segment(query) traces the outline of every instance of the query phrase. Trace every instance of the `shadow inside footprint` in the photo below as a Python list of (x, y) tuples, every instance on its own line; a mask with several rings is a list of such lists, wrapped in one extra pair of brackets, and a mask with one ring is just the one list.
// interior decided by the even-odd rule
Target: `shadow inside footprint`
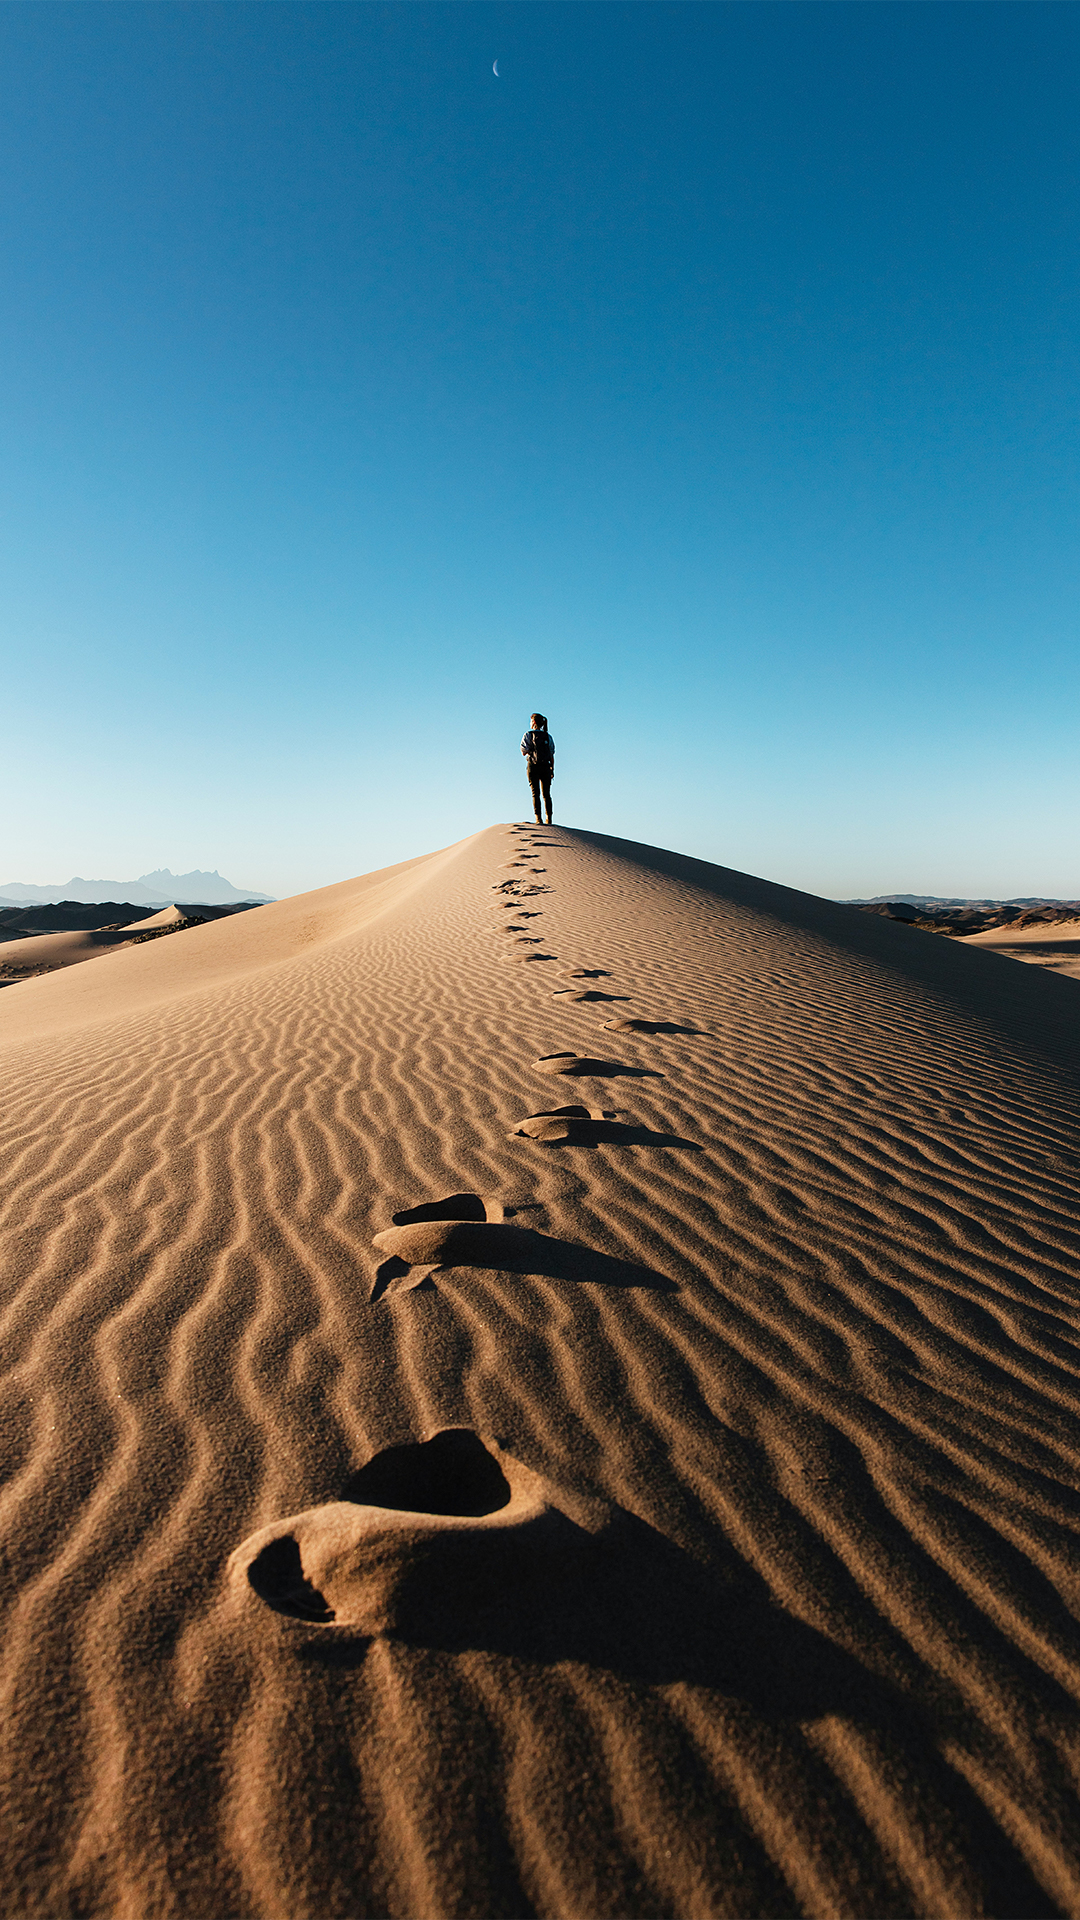
[(569, 1052), (540, 1057), (534, 1064), (538, 1070), (545, 1073), (573, 1077), (664, 1077), (654, 1070), (630, 1066), (620, 1062), (577, 1055)]
[(647, 1288), (668, 1293), (677, 1289), (672, 1279), (644, 1266), (527, 1228), (501, 1222), (436, 1220), (388, 1229), (374, 1236), (373, 1246), (386, 1257), (377, 1270), (370, 1298), (372, 1304), (389, 1295), (413, 1290), (421, 1281), (430, 1284), (434, 1273), (450, 1268), (472, 1268), (608, 1286)]
[(304, 1575), (299, 1543), (292, 1535), (284, 1535), (270, 1541), (248, 1567), (248, 1580), (254, 1591), (274, 1610), (292, 1617), (321, 1624), (329, 1624), (336, 1616), (324, 1597)]
[(402, 1210), (392, 1215), (392, 1221), (395, 1226), (405, 1226), (421, 1222), (433, 1221), (468, 1220), (483, 1221), (487, 1219), (485, 1203), (481, 1196), (471, 1193), (458, 1193), (439, 1200), (423, 1203), (415, 1207)]
[(596, 979), (610, 977), (610, 970), (600, 969), (577, 968), (567, 972), (565, 976), (568, 980), (589, 979)]
[(502, 1469), (475, 1432), (465, 1428), (444, 1430), (425, 1443), (396, 1446), (378, 1453), (346, 1482), (340, 1498), (363, 1505), (449, 1516), (481, 1516), (501, 1510), (510, 1500), (511, 1488)]

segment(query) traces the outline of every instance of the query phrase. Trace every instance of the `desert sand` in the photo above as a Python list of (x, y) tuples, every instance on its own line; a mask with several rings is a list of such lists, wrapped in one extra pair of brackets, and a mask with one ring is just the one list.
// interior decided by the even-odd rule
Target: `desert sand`
[(1041, 966), (1080, 981), (1080, 918), (1048, 924), (1039, 924), (1010, 929), (993, 929), (967, 937), (965, 944), (983, 947), (1003, 956)]
[(3, 1297), (3, 1912), (24, 1915), (337, 1917), (1046, 1915), (1080, 1913), (1080, 1138), (1080, 993), (1051, 972), (684, 857), (583, 832), (499, 826), (427, 858), (19, 984), (0, 993)]
[(158, 913), (125, 926), (74, 930), (32, 935), (0, 944), (0, 985), (24, 984), (28, 977), (50, 972), (128, 949), (144, 935), (177, 926), (183, 918), (176, 906), (169, 906)]

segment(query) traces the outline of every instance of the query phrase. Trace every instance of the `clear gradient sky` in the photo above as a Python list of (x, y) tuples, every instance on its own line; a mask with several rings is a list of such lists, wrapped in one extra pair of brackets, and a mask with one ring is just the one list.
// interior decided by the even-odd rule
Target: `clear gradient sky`
[(419, 854), (528, 807), (517, 743), (533, 706), (547, 711), (557, 743), (556, 819), (681, 850), (826, 894), (1080, 895), (1078, 573), (1080, 9), (1058, 4), (285, 4), (16, 4), (0, 9), (0, 448), (5, 791), (0, 879), (40, 882), (210, 867), (279, 896)]

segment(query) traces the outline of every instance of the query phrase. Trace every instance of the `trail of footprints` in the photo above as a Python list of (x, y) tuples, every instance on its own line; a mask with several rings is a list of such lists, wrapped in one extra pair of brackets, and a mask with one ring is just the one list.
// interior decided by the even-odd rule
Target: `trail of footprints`
[[(629, 1522), (614, 1507), (553, 1486), (507, 1454), (496, 1441), (466, 1429), (445, 1429), (420, 1444), (387, 1449), (354, 1475), (339, 1500), (284, 1518), (250, 1536), (229, 1559), (229, 1576), (234, 1589), (308, 1625), (424, 1639), (476, 1635), (479, 1591), (504, 1604), (509, 1590), (520, 1599), (576, 1569), (594, 1574), (595, 1547)], [(607, 1285), (675, 1291), (674, 1282), (659, 1273), (539, 1231), (518, 1217), (540, 1209), (534, 1204), (507, 1205), (498, 1196), (458, 1193), (401, 1210), (372, 1242), (380, 1257), (370, 1303), (433, 1289), (440, 1270), (467, 1267)], [(526, 1114), (507, 1137), (546, 1146), (652, 1145), (701, 1152), (699, 1143), (637, 1125), (616, 1110), (571, 1103)], [(517, 826), (510, 829), (516, 857), (503, 865), (518, 877), (496, 881), (497, 909), (514, 913), (500, 930), (514, 943), (506, 956), (512, 963), (558, 963), (532, 926), (543, 910), (518, 903), (552, 891), (535, 851), (562, 845)], [(533, 1061), (534, 1071), (561, 1078), (662, 1078), (655, 1070), (565, 1050)], [(552, 996), (572, 1004), (616, 1006), (630, 997), (590, 983), (611, 980), (605, 968), (569, 968)], [(605, 1023), (605, 1032), (694, 1037), (703, 1030), (669, 1021), (619, 1015)]]

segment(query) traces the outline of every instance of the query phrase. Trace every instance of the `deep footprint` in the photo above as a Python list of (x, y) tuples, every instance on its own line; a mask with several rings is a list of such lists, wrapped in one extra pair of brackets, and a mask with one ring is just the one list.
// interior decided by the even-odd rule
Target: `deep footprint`
[(614, 1511), (603, 1502), (559, 1491), (492, 1442), (467, 1429), (448, 1429), (419, 1444), (394, 1447), (374, 1457), (348, 1484), (343, 1498), (282, 1519), (250, 1536), (229, 1559), (229, 1581), (242, 1596), (254, 1595), (274, 1611), (310, 1625), (351, 1628), (367, 1638), (385, 1635), (436, 1643), (471, 1635), (486, 1609), (499, 1608), (585, 1550), (611, 1527)]
[(569, 1105), (527, 1116), (508, 1134), (508, 1138), (523, 1137), (541, 1141), (561, 1141), (590, 1140), (594, 1137), (591, 1131), (597, 1124), (614, 1120), (617, 1116), (614, 1112), (577, 1105)]
[(439, 1200), (422, 1203), (412, 1208), (399, 1211), (391, 1216), (394, 1226), (403, 1226), (436, 1220), (470, 1220), (483, 1221), (491, 1218), (484, 1197), (474, 1193), (458, 1193)]
[(590, 1147), (601, 1145), (663, 1147), (695, 1152), (703, 1151), (701, 1144), (678, 1136), (655, 1132), (643, 1126), (619, 1121), (616, 1115), (602, 1110), (570, 1106), (528, 1116), (509, 1132), (508, 1138), (524, 1137), (546, 1145), (566, 1144)]
[(603, 1030), (615, 1032), (633, 1032), (651, 1035), (686, 1036), (706, 1037), (703, 1030), (672, 1022), (628, 1018), (605, 1023)]
[(385, 1257), (378, 1268), (370, 1297), (372, 1303), (432, 1283), (432, 1276), (444, 1268), (471, 1268), (606, 1285), (648, 1287), (670, 1292), (675, 1283), (650, 1269), (523, 1226), (471, 1220), (435, 1220), (393, 1227), (374, 1236), (373, 1245)]
[(537, 1070), (549, 1074), (590, 1077), (663, 1077), (652, 1070), (629, 1066), (616, 1061), (576, 1055), (570, 1052), (564, 1052), (538, 1058), (534, 1063)]

